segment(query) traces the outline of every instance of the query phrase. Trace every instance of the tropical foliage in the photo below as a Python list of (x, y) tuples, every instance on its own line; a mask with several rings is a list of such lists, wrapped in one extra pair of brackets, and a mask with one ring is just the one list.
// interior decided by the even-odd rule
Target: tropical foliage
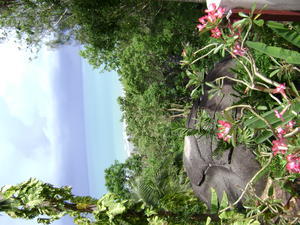
[[(49, 223), (67, 214), (73, 217), (76, 224), (254, 224), (296, 224), (299, 217), (294, 209), (299, 202), (299, 174), (300, 170), (299, 141), (299, 78), (300, 68), (299, 47), (300, 25), (292, 22), (280, 23), (263, 21), (253, 11), (248, 15), (240, 13), (241, 20), (233, 22), (224, 18), (224, 9), (212, 5), (202, 14), (203, 5), (171, 1), (135, 0), (108, 0), (104, 1), (66, 0), (21, 0), (2, 0), (0, 6), (1, 39), (8, 39), (13, 35), (31, 49), (38, 49), (41, 44), (45, 43), (53, 47), (75, 41), (85, 45), (85, 49), (80, 53), (96, 68), (112, 69), (118, 71), (125, 93), (119, 100), (130, 141), (135, 145), (135, 151), (124, 163), (116, 162), (106, 170), (106, 186), (109, 192), (99, 200), (72, 195), (70, 187), (58, 188), (34, 179), (15, 186), (5, 186), (1, 190), (0, 210), (13, 217), (28, 219), (38, 218), (38, 222)], [(206, 134), (215, 134), (219, 141), (218, 147), (221, 151), (225, 146), (243, 144), (255, 152), (262, 168), (248, 184), (241, 197), (245, 198), (244, 211), (236, 211), (224, 196), (219, 205), (215, 192), (212, 191), (212, 207), (210, 212), (193, 194), (182, 164), (183, 140), (185, 135)], [(205, 76), (226, 54), (236, 60), (235, 78), (231, 78), (239, 101), (216, 116), (217, 120), (213, 121), (201, 110), (198, 116), (198, 128), (194, 130), (185, 129), (186, 118), (194, 101), (204, 93)], [(257, 196), (252, 189), (252, 183), (262, 175), (270, 177), (264, 196)], [(220, 77), (217, 82), (207, 83), (211, 95), (218, 94), (226, 77)], [(277, 194), (281, 192), (289, 194), (290, 198), (285, 201)], [(239, 117), (235, 117), (231, 111), (238, 108), (241, 112)]]
[[(221, 14), (225, 11), (213, 5), (206, 10), (207, 14), (199, 19), (200, 23), (197, 27), (200, 32), (211, 31), (211, 42), (205, 47), (195, 52), (202, 55), (195, 59), (186, 59), (185, 64), (192, 64), (196, 62), (219, 52), (222, 54), (229, 53), (237, 63), (235, 70), (236, 77), (219, 77), (214, 84), (206, 84), (211, 87), (210, 95), (217, 94), (225, 79), (230, 79), (235, 82), (234, 88), (238, 94), (239, 101), (234, 105), (227, 108), (217, 116), (218, 124), (218, 130), (216, 134), (218, 138), (235, 146), (242, 144), (246, 144), (255, 151), (257, 158), (261, 163), (262, 168), (248, 183), (243, 193), (249, 199), (244, 203), (246, 218), (239, 217), (230, 222), (236, 224), (250, 224), (244, 220), (251, 218), (256, 220), (249, 223), (284, 224), (294, 224), (298, 223), (299, 191), (299, 186), (295, 185), (299, 180), (300, 168), (299, 143), (299, 119), (298, 115), (299, 109), (298, 87), (299, 81), (298, 75), (300, 71), (297, 66), (300, 62), (297, 45), (299, 37), (298, 25), (294, 23), (285, 24), (269, 22), (264, 26), (264, 21), (259, 19), (259, 14), (254, 16), (254, 7), (249, 15), (240, 13), (242, 19), (233, 23), (223, 20)], [(258, 196), (250, 189), (253, 181), (263, 175), (267, 175), (269, 180), (266, 192), (263, 196)], [(255, 30), (273, 32), (279, 35), (269, 39), (265, 39), (268, 35), (263, 32), (259, 34)], [(228, 207), (219, 211), (219, 215), (222, 220), (225, 213)], [(233, 116), (236, 108), (241, 110), (241, 115), (237, 117)], [(282, 193), (290, 193), (290, 199), (283, 198)], [(291, 200), (296, 203), (291, 206)]]

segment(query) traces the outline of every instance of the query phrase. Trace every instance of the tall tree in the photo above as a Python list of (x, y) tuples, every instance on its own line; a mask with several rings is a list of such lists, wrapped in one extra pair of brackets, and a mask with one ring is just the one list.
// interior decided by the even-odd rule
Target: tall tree
[[(36, 179), (32, 178), (27, 181), (15, 186), (4, 186), (1, 190), (0, 211), (4, 212), (13, 218), (36, 219), (38, 223), (50, 224), (52, 222), (59, 219), (65, 215), (68, 215), (74, 218), (74, 223), (84, 225), (95, 224), (120, 224), (141, 225), (148, 224), (152, 220), (168, 220), (169, 217), (175, 218), (179, 218), (183, 215), (181, 215), (160, 209), (154, 210), (145, 206), (142, 202), (130, 200), (122, 200), (114, 194), (108, 193), (98, 200), (88, 197), (74, 196), (71, 192), (71, 187), (63, 187), (59, 188), (47, 183), (44, 183)], [(204, 220), (209, 215), (201, 214), (194, 214), (192, 221)]]
[(128, 199), (132, 197), (131, 193), (132, 191), (131, 183), (133, 182), (134, 178), (138, 176), (140, 174), (142, 167), (142, 161), (141, 156), (137, 154), (133, 154), (123, 163), (121, 163), (117, 161), (115, 161), (115, 163), (105, 170), (105, 184), (109, 192), (113, 193), (117, 195), (121, 198), (124, 199)]
[(9, 1), (5, 0), (1, 0), (2, 4), (6, 6), (1, 8), (0, 19), (1, 32), (0, 33), (1, 39), (9, 39), (7, 38), (15, 37), (21, 41), (26, 43), (28, 47), (38, 47), (44, 42), (42, 41), (47, 39), (48, 43), (54, 44), (65, 43), (71, 40), (76, 29), (69, 9), (65, 1), (55, 0), (45, 0), (41, 1), (29, 0), (19, 0), (21, 1), (13, 0)]
[(0, 33), (2, 39), (9, 38), (12, 33), (25, 42), (30, 46), (35, 45), (39, 45), (43, 39), (52, 45), (62, 44), (74, 39), (84, 44), (89, 44), (102, 50), (112, 50), (124, 40), (130, 40), (131, 35), (137, 33), (146, 33), (153, 29), (157, 26), (157, 18), (165, 15), (161, 12), (167, 12), (171, 10), (170, 5), (174, 4), (166, 1), (148, 0), (107, 0), (103, 1), (93, 0), (88, 1), (83, 0), (0, 0), (0, 5), (2, 5), (0, 16), (0, 25), (3, 29)]

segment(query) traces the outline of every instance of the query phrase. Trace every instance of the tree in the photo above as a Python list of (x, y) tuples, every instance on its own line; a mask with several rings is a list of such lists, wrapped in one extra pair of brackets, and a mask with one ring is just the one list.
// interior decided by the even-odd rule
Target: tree
[(137, 154), (133, 154), (123, 163), (121, 163), (117, 161), (115, 161), (115, 163), (105, 170), (105, 184), (109, 192), (113, 193), (117, 195), (122, 199), (128, 199), (132, 197), (132, 190), (131, 184), (136, 176), (138, 176), (142, 168), (142, 163), (141, 158), (142, 157)]
[[(105, 62), (107, 52), (114, 52), (118, 51), (119, 47), (131, 40), (133, 34), (147, 34), (161, 30), (162, 24), (158, 21), (169, 20), (174, 11), (183, 4), (175, 2), (148, 0), (107, 0), (103, 1), (93, 0), (88, 1), (82, 0), (0, 0), (2, 4), (0, 16), (0, 24), (2, 29), (0, 33), (0, 38), (5, 39), (10, 38), (13, 34), (20, 40), (24, 42), (30, 47), (34, 47), (39, 46), (45, 42), (51, 46), (55, 46), (75, 40), (80, 43), (97, 49), (97, 54), (104, 58), (101, 60)], [(190, 18), (191, 12), (183, 14)]]
[(75, 27), (74, 21), (65, 1), (55, 0), (45, 0), (41, 1), (27, 0), (16, 1), (18, 0), (5, 1), (1, 0), (2, 4), (6, 6), (1, 8), (0, 19), (0, 24), (2, 28), (0, 34), (2, 39), (7, 39), (14, 36), (21, 41), (26, 43), (27, 47), (40, 47), (44, 40), (47, 40), (49, 44), (53, 45), (55, 44), (66, 43), (72, 39), (74, 35)]
[[(183, 215), (160, 209), (153, 209), (146, 206), (141, 202), (128, 199), (122, 200), (116, 195), (112, 193), (108, 193), (98, 200), (92, 198), (88, 196), (83, 197), (75, 196), (71, 193), (71, 187), (63, 187), (59, 188), (47, 183), (44, 183), (31, 177), (29, 180), (20, 184), (13, 186), (4, 186), (1, 190), (0, 210), (6, 213), (13, 218), (34, 219), (36, 218), (38, 223), (50, 224), (52, 222), (59, 219), (65, 215), (68, 215), (74, 218), (74, 223), (84, 225), (95, 224), (122, 224), (139, 225), (148, 224), (152, 221), (167, 221), (171, 218), (179, 218)], [(208, 215), (204, 214), (191, 215), (193, 221), (205, 220)]]
[(38, 1), (34, 0), (0, 0), (1, 7), (0, 22), (2, 28), (1, 37), (6, 39), (15, 33), (18, 39), (25, 41), (30, 47), (40, 45), (45, 40), (52, 45), (63, 44), (68, 42), (73, 38), (84, 44), (89, 43), (96, 47), (103, 49), (113, 49), (119, 40), (124, 38), (128, 33), (123, 31), (129, 29), (131, 33), (135, 28), (140, 29), (145, 19), (135, 16), (141, 9), (145, 14), (150, 1), (129, 0), (111, 0), (101, 1), (93, 0), (89, 1), (81, 0), (42, 0)]
[[(0, 210), (6, 212), (10, 217), (17, 218), (32, 219), (38, 217), (38, 222), (46, 224), (58, 219), (67, 214), (71, 215), (76, 220), (80, 220), (85, 219), (81, 216), (86, 213), (91, 213), (96, 207), (96, 200), (89, 197), (77, 197), (72, 195), (70, 186), (66, 186), (59, 188), (47, 183), (44, 183), (31, 177), (29, 180), (18, 185), (14, 186), (4, 186), (1, 190), (2, 201), (1, 201)], [(46, 216), (46, 218), (40, 217), (38, 216)]]

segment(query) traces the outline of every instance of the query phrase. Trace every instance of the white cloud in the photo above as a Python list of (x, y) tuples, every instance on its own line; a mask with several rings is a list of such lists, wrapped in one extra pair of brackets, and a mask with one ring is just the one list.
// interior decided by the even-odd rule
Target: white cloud
[(51, 89), (50, 85), (51, 81), (51, 74), (57, 63), (55, 59), (55, 53), (47, 51), (46, 49), (42, 49), (39, 54), (39, 58), (32, 61), (29, 60), (29, 56), (27, 52), (21, 51), (12, 43), (7, 43), (4, 45), (0, 45), (0, 60), (1, 64), (0, 83), (0, 95), (9, 106), (11, 114), (22, 120), (22, 122), (28, 125), (32, 124), (35, 118), (35, 113), (45, 115), (49, 115), (50, 118), (54, 116), (50, 115), (52, 106), (51, 105)]
[[(57, 53), (42, 49), (39, 54), (37, 59), (30, 61), (28, 52), (19, 51), (17, 47), (13, 42), (0, 44), (0, 63), (1, 67), (0, 78), (0, 159), (1, 166), (0, 175), (0, 186), (22, 182), (30, 177), (36, 177), (46, 182), (56, 184), (60, 173), (59, 160), (61, 147), (63, 140), (60, 139), (59, 134), (61, 124), (58, 124), (56, 99), (57, 97), (53, 92), (52, 82), (60, 63), (58, 60)], [(32, 221), (14, 220), (4, 217), (1, 220), (3, 224), (20, 225), (28, 224), (35, 225), (38, 223)], [(63, 221), (60, 221), (53, 224), (70, 224)]]
[[(1, 67), (0, 80), (0, 118), (1, 125), (0, 128), (0, 152), (1, 156), (0, 161), (2, 166), (1, 173), (1, 181), (0, 186), (9, 183), (13, 184), (33, 176), (40, 178), (47, 178), (47, 182), (53, 181), (55, 177), (56, 161), (57, 153), (55, 150), (55, 116), (54, 101), (51, 85), (51, 78), (58, 64), (56, 53), (43, 49), (40, 52), (37, 59), (30, 61), (28, 52), (20, 51), (13, 42), (0, 44), (0, 63)], [(10, 176), (12, 172), (14, 176)]]

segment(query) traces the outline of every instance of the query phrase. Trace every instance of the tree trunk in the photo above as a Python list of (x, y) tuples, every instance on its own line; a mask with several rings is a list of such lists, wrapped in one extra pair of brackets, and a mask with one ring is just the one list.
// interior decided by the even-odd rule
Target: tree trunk
[(79, 209), (78, 204), (71, 203), (65, 202), (64, 204), (66, 209), (69, 209), (74, 211), (81, 212), (92, 213), (95, 209), (96, 211), (96, 205), (90, 204), (86, 204), (88, 205), (84, 208), (80, 208)]

